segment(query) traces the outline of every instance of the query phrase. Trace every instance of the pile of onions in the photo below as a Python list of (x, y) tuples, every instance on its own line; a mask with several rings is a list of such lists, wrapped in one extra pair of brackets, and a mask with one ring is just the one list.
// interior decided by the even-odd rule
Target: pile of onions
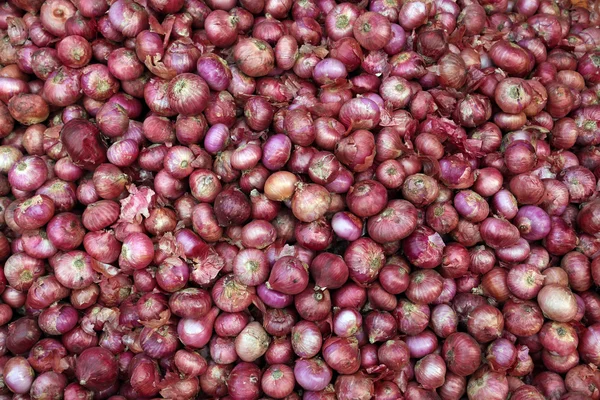
[(7, 0), (0, 9), (0, 399), (166, 399), (409, 400), (600, 399), (600, 11), (590, 3), (565, 0)]

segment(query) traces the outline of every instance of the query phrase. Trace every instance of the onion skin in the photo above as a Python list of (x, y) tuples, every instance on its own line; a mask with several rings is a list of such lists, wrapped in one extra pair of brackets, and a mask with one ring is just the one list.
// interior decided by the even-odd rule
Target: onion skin
[(91, 123), (81, 120), (72, 120), (63, 126), (61, 133), (61, 140), (64, 144), (67, 151), (76, 164), (87, 170), (92, 170), (100, 164), (106, 161), (106, 149), (100, 140), (97, 129)]

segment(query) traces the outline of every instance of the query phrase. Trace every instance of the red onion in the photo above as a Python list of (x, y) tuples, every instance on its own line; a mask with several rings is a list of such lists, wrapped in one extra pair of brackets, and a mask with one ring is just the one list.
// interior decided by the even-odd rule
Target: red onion
[(498, 372), (504, 372), (515, 364), (517, 356), (517, 352), (515, 346), (508, 339), (502, 338), (498, 338), (489, 345), (486, 352), (486, 360), (493, 371)]
[(575, 233), (572, 229), (562, 218), (556, 217), (551, 217), (551, 228), (549, 233), (544, 239), (544, 244), (546, 248), (550, 253), (550, 254), (563, 255), (572, 250), (576, 245), (576, 239)]
[(354, 172), (362, 172), (371, 167), (375, 154), (375, 145), (374, 136), (366, 130), (361, 129), (354, 132), (339, 142), (335, 150), (336, 157), (345, 165)]
[(420, 358), (432, 353), (433, 353), (438, 346), (438, 340), (434, 333), (430, 330), (426, 330), (416, 335), (406, 337), (406, 343), (410, 352), (411, 358)]
[(401, 332), (411, 335), (415, 335), (422, 332), (428, 325), (430, 317), (430, 310), (427, 305), (417, 304), (411, 302), (407, 300), (400, 300), (394, 312), (394, 316), (397, 320), (398, 328)]
[(443, 385), (445, 381), (446, 367), (443, 358), (436, 354), (430, 354), (416, 362), (415, 368), (415, 379), (421, 384), (424, 389), (435, 389)]
[(499, 310), (489, 305), (482, 305), (475, 308), (469, 315), (467, 326), (469, 333), (479, 341), (484, 343), (492, 341), (500, 336), (504, 327), (504, 318)]
[(268, 74), (274, 66), (274, 54), (272, 49), (268, 43), (258, 39), (245, 39), (237, 44), (234, 49), (234, 60), (242, 72), (251, 77), (260, 77)]
[[(412, 234), (405, 239), (403, 243), (403, 248), (406, 258), (414, 265), (423, 268), (434, 268), (440, 264), (442, 260), (443, 252), (445, 246), (439, 234), (426, 227), (419, 227)], [(409, 287), (409, 292), (411, 292), (410, 285)]]
[(382, 250), (380, 246), (370, 239), (366, 238), (360, 238), (349, 245), (344, 254), (344, 259), (349, 269), (351, 279), (360, 284), (366, 284), (375, 280), (379, 271), (385, 263), (385, 258)]
[(374, 391), (374, 385), (372, 380), (366, 376), (360, 373), (352, 375), (342, 375), (337, 381), (336, 379), (335, 388), (336, 393), (339, 393), (339, 397), (346, 398), (354, 398), (360, 400), (371, 399)]
[(448, 233), (454, 230), (459, 225), (459, 217), (455, 208), (448, 202), (443, 202), (439, 203), (434, 203), (427, 207), (425, 215), (425, 219), (428, 225), (436, 232), (442, 234)]
[(292, 393), (294, 388), (295, 380), (293, 371), (289, 366), (281, 364), (272, 365), (264, 371), (261, 382), (261, 386), (266, 395), (280, 398), (288, 395)]
[(57, 306), (52, 306), (41, 313), (38, 319), (38, 323), (44, 332), (51, 335), (61, 335), (71, 330), (76, 326), (78, 317), (76, 309), (67, 305), (55, 305)]
[(405, 367), (409, 362), (409, 350), (407, 344), (398, 338), (397, 340), (388, 340), (381, 345), (378, 350), (378, 358), (381, 363), (393, 370), (399, 370)]
[(441, 304), (432, 309), (431, 315), (431, 320), (430, 324), (437, 336), (444, 338), (457, 331), (458, 319), (456, 314), (453, 309), (449, 306), (445, 304)]
[(517, 228), (506, 220), (495, 218), (486, 218), (481, 225), (480, 230), (482, 238), (486, 243), (489, 246), (493, 248), (501, 248), (515, 244), (520, 236)]
[(294, 303), (300, 317), (309, 321), (320, 321), (326, 319), (330, 311), (331, 307), (330, 295), (328, 290), (315, 289), (311, 288), (307, 288), (301, 293), (295, 296)]
[(97, 129), (89, 122), (75, 119), (70, 121), (62, 127), (61, 136), (61, 140), (65, 147), (67, 152), (75, 164), (89, 170), (93, 170), (101, 163), (105, 161), (106, 151), (103, 144), (100, 142)]
[(538, 301), (541, 309), (547, 317), (558, 322), (569, 322), (574, 318), (577, 312), (577, 306), (575, 297), (569, 289), (558, 285), (547, 285), (541, 289), (538, 295)]
[(577, 352), (570, 353), (568, 356), (561, 356), (555, 355), (543, 349), (542, 354), (542, 361), (545, 367), (549, 370), (553, 372), (561, 373), (565, 373), (577, 365), (579, 361), (579, 356)]
[(293, 295), (298, 294), (304, 290), (308, 284), (308, 266), (301, 261), (294, 257), (286, 256), (277, 260), (273, 266), (267, 283), (268, 288), (287, 294)]
[(527, 300), (534, 298), (542, 287), (543, 282), (543, 277), (535, 266), (527, 264), (522, 264), (512, 267), (507, 276), (507, 285), (510, 291), (518, 298)]
[(388, 312), (384, 311), (370, 311), (365, 318), (365, 328), (364, 333), (371, 343), (388, 340), (394, 337), (396, 333), (396, 324), (394, 321), (394, 316)]
[(291, 342), (294, 353), (299, 357), (310, 358), (318, 354), (322, 344), (322, 340), (321, 333), (318, 327), (315, 323), (308, 321), (301, 321), (292, 327), (291, 334)]
[(349, 374), (357, 372), (360, 366), (360, 352), (356, 338), (345, 338), (331, 337), (323, 343), (323, 356), (326, 362), (331, 368), (340, 373)]
[(484, 367), (475, 373), (469, 380), (467, 387), (468, 396), (473, 399), (502, 399), (508, 397), (509, 388), (506, 376), (500, 373), (491, 371)]
[(452, 333), (446, 340), (443, 346), (442, 354), (449, 370), (454, 373), (460, 376), (466, 376), (474, 373), (478, 366), (478, 361), (481, 356), (481, 352), (477, 343), (472, 337), (465, 333), (459, 333)]
[(93, 390), (98, 390), (113, 383), (117, 377), (117, 372), (116, 361), (114, 357), (108, 350), (98, 347), (93, 347), (83, 351), (78, 357), (76, 367), (76, 375), (81, 385)]
[(15, 357), (8, 360), (5, 364), (3, 374), (5, 383), (8, 389), (17, 394), (24, 394), (28, 393), (32, 385), (34, 378), (34, 372), (33, 370), (25, 358), (21, 357)]
[(592, 285), (592, 278), (590, 272), (590, 266), (588, 258), (579, 252), (570, 252), (565, 255), (561, 261), (561, 266), (567, 273), (570, 286), (576, 291), (581, 292), (588, 290)]
[(378, 105), (373, 101), (367, 98), (354, 98), (343, 104), (339, 112), (339, 120), (348, 128), (352, 130), (358, 130), (370, 129), (379, 124), (381, 116), (381, 112)]
[(345, 308), (340, 310), (334, 315), (333, 324), (333, 330), (336, 335), (343, 337), (349, 337), (355, 334), (359, 329), (362, 324), (362, 316), (357, 311), (350, 308)]
[(367, 225), (367, 229), (371, 237), (376, 241), (380, 243), (385, 243), (403, 239), (407, 237), (415, 228), (417, 223), (416, 210), (414, 206), (408, 202), (403, 200), (392, 200), (387, 205), (385, 209), (378, 214), (370, 218)]
[(197, 320), (189, 318), (184, 318), (179, 321), (177, 328), (177, 332), (183, 344), (195, 348), (200, 348), (204, 346), (209, 342), (211, 333), (215, 318), (219, 311), (219, 308), (213, 307), (201, 320)]
[(342, 286), (349, 276), (348, 268), (343, 259), (339, 256), (329, 253), (321, 253), (314, 258), (309, 269), (311, 277), (313, 278), (317, 286), (323, 288), (336, 289)]
[(402, 188), (402, 193), (404, 198), (416, 206), (423, 206), (432, 203), (437, 197), (439, 193), (439, 188), (437, 182), (432, 178), (424, 174), (416, 173), (418, 174), (411, 175), (406, 178)]
[(597, 386), (600, 382), (595, 370), (588, 366), (584, 365), (578, 365), (573, 368), (566, 374), (565, 381), (565, 386), (568, 391), (575, 392), (591, 397), (598, 396), (598, 391)]
[(351, 37), (354, 24), (358, 16), (359, 12), (358, 8), (354, 4), (348, 3), (344, 3), (335, 6), (326, 16), (325, 23), (325, 29), (327, 34), (331, 39), (336, 41), (345, 37)]
[[(371, 180), (366, 180), (359, 182), (351, 188), (347, 195), (347, 201), (349, 209), (356, 215), (360, 217), (367, 217), (376, 215), (384, 209), (387, 203), (387, 192), (383, 186), (379, 182)], [(394, 204), (402, 205), (405, 203), (395, 203)], [(373, 198), (381, 200), (374, 201)]]
[(294, 368), (294, 375), (297, 382), (302, 388), (306, 390), (317, 391), (324, 390), (332, 379), (332, 372), (330, 368), (321, 358), (316, 357), (309, 359), (301, 359), (296, 362)]
[(450, 372), (448, 372), (444, 383), (438, 390), (439, 395), (444, 399), (458, 399), (465, 394), (466, 387), (467, 383), (465, 378)]

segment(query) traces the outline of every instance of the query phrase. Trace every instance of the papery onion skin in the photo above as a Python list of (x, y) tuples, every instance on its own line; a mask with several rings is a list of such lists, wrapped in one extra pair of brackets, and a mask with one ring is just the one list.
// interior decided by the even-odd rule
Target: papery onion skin
[(88, 121), (74, 119), (65, 124), (61, 132), (61, 140), (65, 146), (67, 151), (74, 162), (84, 168), (92, 171), (96, 166), (106, 161), (106, 149), (100, 140), (97, 129)]

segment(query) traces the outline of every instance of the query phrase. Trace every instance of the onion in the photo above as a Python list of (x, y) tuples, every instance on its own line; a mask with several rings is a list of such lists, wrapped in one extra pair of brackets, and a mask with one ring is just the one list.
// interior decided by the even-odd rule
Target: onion
[(184, 73), (171, 80), (168, 87), (168, 94), (170, 107), (175, 111), (181, 114), (188, 116), (200, 114), (207, 106), (209, 95), (209, 90), (205, 81), (201, 78), (195, 75), (188, 73)]
[(597, 386), (599, 383), (598, 377), (594, 370), (591, 367), (583, 365), (578, 365), (570, 370), (566, 375), (565, 380), (565, 388), (571, 392), (575, 392), (592, 397), (597, 395)]
[(25, 358), (21, 357), (15, 357), (8, 360), (5, 364), (3, 373), (4, 377), (4, 381), (8, 389), (10, 389), (13, 393), (22, 394), (28, 393), (32, 385), (34, 378), (34, 372), (33, 370)]
[(261, 381), (261, 386), (266, 395), (272, 396), (278, 398), (285, 397), (293, 392), (295, 382), (294, 373), (290, 367), (282, 364), (271, 365), (263, 374)]
[(408, 202), (403, 200), (392, 200), (387, 205), (385, 209), (378, 214), (368, 219), (367, 229), (371, 237), (376, 241), (380, 243), (385, 243), (403, 239), (405, 238), (415, 229), (417, 222), (416, 210), (414, 206)]
[(340, 373), (349, 374), (357, 372), (360, 366), (360, 352), (356, 338), (345, 338), (331, 337), (323, 343), (323, 350), (322, 350), (325, 361), (331, 368)]
[(486, 352), (486, 359), (491, 369), (496, 372), (504, 372), (515, 364), (517, 356), (517, 352), (515, 346), (508, 339), (502, 338), (498, 338), (489, 345)]
[(328, 191), (320, 185), (314, 184), (305, 184), (299, 183), (296, 187), (292, 201), (292, 211), (295, 217), (304, 222), (312, 222), (323, 216), (330, 206), (331, 201), (331, 197)]
[(427, 305), (415, 304), (407, 300), (400, 300), (394, 312), (394, 316), (397, 321), (398, 328), (400, 331), (410, 335), (415, 335), (421, 333), (428, 325), (430, 317), (430, 310)]
[(332, 379), (332, 372), (328, 365), (320, 358), (316, 357), (316, 358), (298, 360), (294, 367), (294, 376), (299, 385), (306, 390), (317, 391), (324, 390)]
[(435, 389), (443, 385), (445, 381), (446, 367), (443, 358), (436, 354), (429, 354), (418, 361), (415, 365), (415, 379), (422, 385), (424, 389)]
[(544, 282), (543, 277), (535, 266), (527, 264), (521, 264), (511, 268), (507, 276), (507, 285), (510, 291), (517, 297), (521, 299), (526, 299), (526, 300), (534, 298), (542, 287)]
[(553, 284), (542, 287), (538, 295), (538, 301), (541, 309), (547, 317), (558, 322), (569, 322), (574, 318), (577, 312), (577, 305), (576, 300), (572, 292), (567, 288)]
[(431, 326), (437, 336), (444, 338), (448, 337), (452, 333), (456, 332), (458, 323), (458, 318), (456, 314), (453, 309), (449, 306), (445, 304), (436, 305), (433, 309), (431, 313)]
[(321, 321), (327, 318), (331, 307), (330, 295), (328, 290), (326, 290), (307, 288), (301, 293), (295, 296), (294, 303), (300, 317), (309, 321)]
[(499, 310), (489, 305), (480, 305), (470, 312), (467, 326), (469, 333), (479, 341), (483, 343), (489, 342), (499, 337), (502, 333), (504, 326), (504, 318)]
[(440, 203), (433, 203), (427, 207), (425, 215), (425, 220), (430, 227), (438, 233), (445, 234), (454, 230), (459, 225), (459, 217), (455, 208), (448, 202), (442, 202)]
[(458, 332), (450, 335), (446, 340), (443, 346), (442, 355), (447, 365), (447, 367), (451, 372), (460, 376), (466, 376), (474, 373), (478, 366), (478, 361), (481, 356), (481, 352), (477, 343), (472, 337), (465, 333)]
[(500, 373), (491, 371), (484, 367), (475, 373), (469, 380), (467, 387), (468, 396), (473, 399), (504, 399), (508, 394), (509, 388), (506, 376)]
[(67, 152), (75, 164), (89, 170), (92, 170), (106, 160), (106, 150), (100, 141), (97, 129), (88, 121), (73, 119), (63, 126), (61, 133), (61, 140), (65, 147)]
[(93, 390), (98, 390), (115, 382), (117, 375), (117, 370), (116, 361), (113, 355), (106, 349), (99, 347), (92, 347), (83, 351), (77, 359), (76, 370), (76, 375), (81, 385)]
[(339, 256), (329, 253), (321, 253), (315, 257), (311, 263), (309, 270), (311, 276), (319, 287), (324, 288), (336, 289), (342, 286), (349, 276), (348, 268), (343, 259)]
[(482, 239), (486, 242), (487, 245), (493, 248), (501, 248), (516, 244), (520, 236), (517, 228), (505, 220), (494, 218), (487, 218), (482, 223), (480, 229)]
[(242, 72), (251, 77), (258, 77), (267, 75), (274, 68), (274, 54), (272, 49), (268, 43), (258, 39), (245, 39), (237, 43), (234, 49), (234, 60)]
[(318, 327), (315, 323), (308, 321), (301, 321), (291, 328), (291, 342), (292, 348), (295, 354), (300, 357), (309, 358), (313, 357), (318, 354), (322, 344), (322, 339), (320, 331)]
[(352, 130), (360, 129), (361, 130), (374, 128), (380, 122), (381, 114), (379, 106), (373, 101), (367, 98), (356, 98), (350, 100), (343, 104), (339, 112), (339, 120), (348, 128)]
[(325, 29), (328, 35), (331, 39), (336, 41), (346, 37), (351, 37), (354, 24), (358, 16), (359, 12), (358, 8), (354, 4), (348, 3), (342, 3), (344, 4), (337, 5), (326, 15), (325, 24)]
[(375, 280), (379, 271), (385, 263), (385, 258), (382, 250), (380, 246), (370, 239), (366, 238), (361, 238), (351, 243), (344, 253), (344, 260), (348, 266), (351, 279), (360, 284), (366, 284)]
[(348, 375), (343, 375), (336, 381), (335, 388), (336, 393), (339, 393), (339, 397), (344, 398), (354, 398), (360, 400), (365, 400), (371, 398), (375, 389), (374, 390), (374, 385), (372, 380), (364, 375), (359, 373), (360, 374)]
[(552, 254), (562, 255), (572, 250), (576, 245), (576, 241), (577, 239), (572, 228), (568, 226), (562, 218), (555, 217), (551, 217), (551, 228), (549, 233), (544, 240), (545, 247)]
[[(408, 365), (409, 361), (409, 348), (405, 342), (401, 340), (387, 340), (378, 348), (378, 360), (392, 370), (400, 370)], [(440, 356), (440, 360), (443, 362)]]
[(189, 318), (182, 318), (179, 322), (177, 328), (177, 332), (183, 344), (195, 348), (200, 348), (204, 346), (209, 342), (212, 329), (215, 319), (220, 309), (213, 307), (204, 317), (202, 320), (197, 320)]
[(235, 349), (241, 359), (245, 361), (250, 362), (263, 355), (267, 350), (270, 340), (263, 328), (256, 322), (252, 322), (246, 326), (235, 340)]

